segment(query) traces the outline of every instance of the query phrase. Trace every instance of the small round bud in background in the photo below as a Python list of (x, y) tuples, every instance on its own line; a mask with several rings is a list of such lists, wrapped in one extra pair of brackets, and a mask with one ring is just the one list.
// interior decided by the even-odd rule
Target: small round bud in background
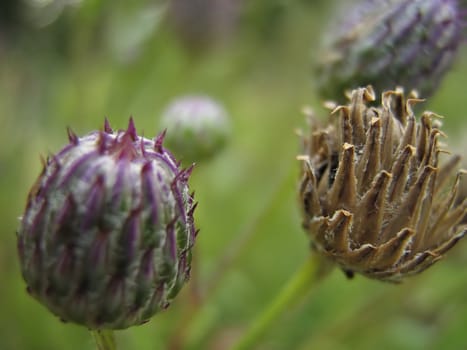
[(103, 131), (94, 131), (81, 138), (69, 131), (69, 144), (45, 161), (43, 170), (30, 192), (17, 236), (20, 265), (28, 292), (62, 320), (80, 324), (92, 329), (121, 329), (146, 322), (157, 312), (166, 308), (188, 279), (191, 265), (191, 249), (195, 241), (196, 231), (194, 225), (193, 213), (196, 206), (187, 183), (192, 169), (179, 169), (177, 160), (162, 146), (163, 134), (152, 140), (138, 136), (132, 120), (126, 131), (113, 131), (107, 121)]
[(324, 36), (322, 49), (317, 53), (314, 82), (318, 88), (318, 92), (323, 98), (343, 102), (342, 92), (371, 84), (378, 94), (402, 85), (407, 91), (415, 89), (425, 98), (434, 93), (445, 74), (451, 67), (463, 38), (464, 25), (463, 12), (457, 0), (362, 0), (347, 5)]
[(178, 98), (171, 102), (163, 114), (161, 121), (161, 127), (167, 130), (165, 139), (167, 147), (178, 157), (187, 162), (197, 162), (209, 159), (223, 149), (228, 139), (230, 132), (230, 123), (228, 115), (224, 108), (220, 104), (209, 97), (200, 95), (190, 95)]

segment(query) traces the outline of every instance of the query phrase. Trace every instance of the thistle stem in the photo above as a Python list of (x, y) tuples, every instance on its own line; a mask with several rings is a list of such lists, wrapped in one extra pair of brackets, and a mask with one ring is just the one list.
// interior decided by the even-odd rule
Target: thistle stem
[(115, 340), (114, 335), (112, 330), (91, 330), (91, 333), (94, 339), (96, 344), (97, 350), (115, 350), (117, 349)]
[(282, 316), (285, 312), (303, 299), (310, 290), (312, 286), (318, 282), (329, 270), (323, 260), (317, 254), (312, 254), (296, 272), (289, 281), (265, 310), (260, 314), (240, 340), (234, 346), (231, 350), (245, 350), (254, 348), (261, 340), (263, 336), (278, 318)]

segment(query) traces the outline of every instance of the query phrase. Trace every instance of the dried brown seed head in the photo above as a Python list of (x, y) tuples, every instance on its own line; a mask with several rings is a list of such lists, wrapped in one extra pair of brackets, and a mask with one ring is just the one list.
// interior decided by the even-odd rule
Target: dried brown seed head
[(461, 157), (452, 154), (447, 160), (441, 159), (440, 154), (449, 152), (442, 148), (439, 138), (445, 135), (439, 130), (438, 115), (426, 111), (418, 121), (410, 107), (421, 101), (412, 93), (406, 98), (402, 89), (383, 92), (381, 106), (375, 107), (369, 105), (376, 99), (371, 87), (353, 90), (348, 104), (336, 107), (331, 113), (330, 122), (325, 128), (319, 127), (317, 121), (312, 119), (310, 136), (303, 138), (304, 153), (297, 158), (303, 162), (303, 168), (299, 191), (300, 202), (303, 210), (303, 225), (309, 234), (315, 249), (338, 264), (348, 273), (357, 272), (371, 278), (397, 282), (406, 276), (419, 273), (437, 261), (467, 233), (467, 225), (461, 221), (467, 212), (467, 202), (465, 198), (459, 201), (458, 189), (463, 171), (457, 170)]

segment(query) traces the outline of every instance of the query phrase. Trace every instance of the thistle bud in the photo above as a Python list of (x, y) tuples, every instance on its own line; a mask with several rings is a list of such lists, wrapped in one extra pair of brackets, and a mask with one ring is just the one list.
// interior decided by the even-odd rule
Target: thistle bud
[(194, 162), (205, 160), (213, 156), (225, 146), (230, 132), (230, 127), (228, 115), (222, 106), (207, 96), (198, 96), (194, 95), (179, 98), (170, 103), (162, 117), (161, 126), (167, 129), (166, 143), (168, 148), (185, 161)]
[(318, 91), (324, 98), (341, 101), (342, 91), (372, 84), (377, 92), (381, 92), (397, 86), (403, 86), (408, 89), (417, 89), (421, 95), (427, 96), (433, 93), (452, 63), (462, 39), (463, 24), (462, 13), (456, 0), (363, 0), (345, 13), (329, 32), (316, 66), (316, 75)]
[(138, 136), (131, 119), (127, 130), (114, 132), (107, 121), (103, 131), (92, 132), (81, 138), (69, 131), (69, 144), (46, 160), (43, 170), (30, 192), (17, 237), (21, 268), (28, 292), (62, 320), (84, 325), (92, 329), (121, 329), (146, 322), (153, 315), (169, 305), (189, 276), (192, 249), (196, 234), (193, 217), (195, 205), (187, 184), (191, 169), (182, 170), (171, 154), (162, 146), (164, 134), (152, 140)]
[(304, 154), (298, 158), (303, 161), (303, 171), (299, 190), (303, 216), (303, 226), (311, 238), (314, 249), (336, 263), (348, 274), (359, 273), (371, 278), (397, 282), (407, 276), (419, 273), (437, 261), (466, 234), (467, 225), (460, 223), (467, 211), (467, 199), (456, 202), (462, 171), (455, 172), (461, 158), (455, 155), (442, 162), (439, 155), (447, 152), (438, 140), (443, 134), (440, 130), (436, 114), (426, 111), (418, 121), (412, 111), (411, 106), (420, 101), (409, 95), (407, 101), (402, 90), (383, 92), (381, 106), (373, 108), (367, 105), (376, 99), (371, 87), (352, 90), (350, 103), (335, 108), (330, 115), (331, 121), (327, 127), (321, 128), (313, 121), (310, 135), (304, 139)]

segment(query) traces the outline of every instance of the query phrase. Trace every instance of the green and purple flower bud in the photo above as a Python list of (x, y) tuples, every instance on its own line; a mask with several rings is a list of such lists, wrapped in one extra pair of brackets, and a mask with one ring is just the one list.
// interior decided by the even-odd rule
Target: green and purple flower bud
[(180, 169), (179, 164), (163, 146), (164, 133), (152, 140), (138, 136), (132, 118), (126, 131), (113, 131), (106, 120), (104, 131), (94, 131), (81, 138), (69, 131), (69, 143), (55, 155), (48, 158), (38, 179), (31, 190), (18, 233), (18, 248), (21, 268), (28, 292), (62, 320), (84, 325), (92, 329), (121, 329), (146, 322), (157, 312), (166, 308), (189, 277), (192, 247), (196, 236), (193, 215), (196, 205), (187, 185), (191, 169)]
[(190, 95), (176, 99), (170, 103), (162, 116), (161, 123), (162, 128), (167, 128), (166, 143), (168, 148), (177, 156), (188, 162), (198, 162), (210, 158), (224, 148), (228, 139), (230, 132), (230, 121), (227, 113), (221, 105), (209, 97), (200, 95)]
[(319, 93), (324, 98), (342, 102), (343, 91), (371, 84), (378, 93), (401, 86), (408, 90), (416, 89), (424, 98), (430, 96), (436, 89), (445, 74), (451, 66), (462, 41), (464, 32), (463, 13), (457, 0), (362, 0), (351, 8), (347, 8), (327, 34), (316, 65), (316, 82)]

